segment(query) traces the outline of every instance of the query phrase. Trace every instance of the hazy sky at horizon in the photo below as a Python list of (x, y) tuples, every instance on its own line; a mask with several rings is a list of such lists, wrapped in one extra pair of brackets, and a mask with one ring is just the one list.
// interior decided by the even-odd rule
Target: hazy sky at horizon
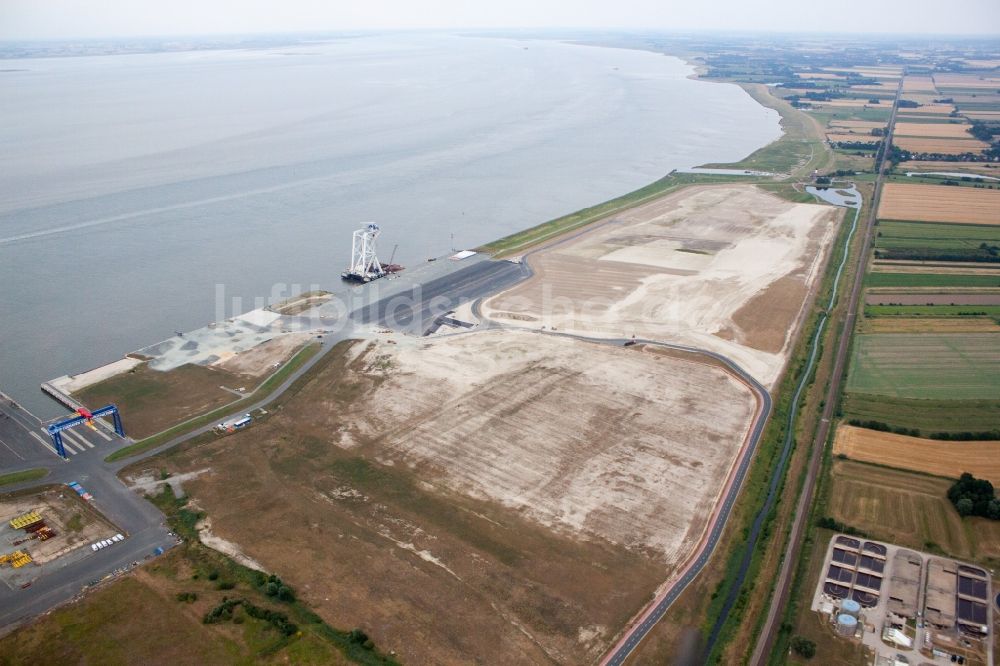
[(903, 33), (1000, 35), (1000, 0), (842, 0), (832, 5), (804, 0), (710, 0), (699, 2), (668, 0), (562, 0), (509, 0), (491, 4), (453, 0), (372, 0), (351, 2), (314, 0), (23, 0), (0, 0), (0, 40), (136, 36), (218, 34), (377, 29), (494, 28), (628, 28), (671, 30), (715, 30), (736, 31)]

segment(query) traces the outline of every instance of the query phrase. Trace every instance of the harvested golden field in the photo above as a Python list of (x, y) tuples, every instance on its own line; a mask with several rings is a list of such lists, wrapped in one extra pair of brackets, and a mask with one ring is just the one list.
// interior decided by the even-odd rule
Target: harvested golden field
[(867, 93), (872, 92), (877, 93), (894, 94), (897, 87), (896, 83), (880, 83), (849, 86), (849, 90), (854, 91)]
[(832, 128), (848, 128), (852, 131), (861, 130), (881, 129), (887, 126), (887, 122), (852, 120), (832, 120), (828, 126)]
[(928, 92), (933, 93), (937, 91), (931, 76), (919, 76), (911, 75), (904, 78), (902, 90), (904, 93), (913, 92)]
[(864, 143), (876, 144), (882, 140), (882, 137), (877, 137), (870, 134), (870, 132), (859, 131), (855, 133), (832, 133), (826, 135), (827, 140), (832, 143), (841, 142)]
[(899, 113), (912, 114), (948, 115), (950, 115), (956, 108), (950, 104), (928, 104), (921, 107), (901, 109)]
[(995, 90), (1000, 89), (1000, 77), (959, 74), (934, 74), (934, 82), (939, 89), (949, 88), (958, 89), (978, 89)]
[(919, 137), (944, 138), (969, 139), (973, 138), (968, 131), (972, 125), (964, 123), (920, 123), (900, 122), (895, 125), (894, 131), (897, 137)]
[(917, 317), (878, 317), (864, 319), (861, 326), (861, 333), (993, 333), (1000, 332), (1000, 324), (988, 317), (965, 317), (943, 318)]
[(949, 480), (847, 460), (833, 460), (832, 481), (827, 508), (830, 516), (841, 522), (866, 532), (870, 537), (916, 549), (927, 549), (930, 542), (952, 556), (974, 561), (997, 562), (1000, 558), (1000, 522), (983, 519), (962, 519), (946, 497)]
[(979, 153), (988, 147), (987, 143), (973, 139), (949, 139), (905, 137), (894, 136), (893, 141), (899, 148), (918, 153), (936, 153), (950, 155), (960, 155), (966, 153)]
[(681, 343), (725, 354), (766, 385), (775, 381), (784, 363), (844, 210), (812, 204), (793, 204), (749, 185), (693, 186), (627, 211), (574, 237), (549, 244), (527, 256), (535, 276), (486, 301), (481, 308), (486, 316), (532, 328), (547, 328), (609, 338), (637, 337)]
[(964, 472), (972, 472), (977, 477), (989, 479), (992, 483), (1000, 485), (1000, 441), (942, 441), (878, 431), (841, 424), (837, 430), (833, 451), (835, 455), (844, 455), (853, 460), (956, 479)]
[(1000, 111), (980, 111), (971, 111), (963, 112), (962, 115), (972, 120), (984, 120), (993, 121), (1000, 120)]
[(867, 98), (863, 99), (837, 99), (826, 101), (822, 101), (812, 102), (813, 106), (818, 107), (838, 107), (851, 108), (855, 107), (870, 108), (883, 108), (887, 109), (891, 107), (891, 103), (884, 99), (876, 103), (870, 102)]
[(966, 172), (993, 176), (1000, 179), (1000, 163), (984, 162), (958, 162), (944, 163), (937, 161), (922, 161), (914, 160), (900, 163), (898, 170), (903, 171), (931, 171)]
[(1000, 225), (1000, 190), (948, 186), (902, 183), (885, 183), (878, 213), (880, 219), (962, 223), (990, 225)]
[(289, 582), (319, 615), (335, 626), (361, 626), (383, 650), (395, 650), (403, 663), (490, 663), (501, 653), (505, 663), (592, 663), (698, 542), (759, 406), (749, 389), (717, 365), (641, 348), (594, 344), (528, 332), (481, 331), (433, 339), (392, 336), (396, 343), (343, 345), (297, 393), (251, 429), (174, 455), (165, 461), (173, 472), (209, 468), (213, 471), (185, 483), (185, 490), (211, 517), (213, 532)]

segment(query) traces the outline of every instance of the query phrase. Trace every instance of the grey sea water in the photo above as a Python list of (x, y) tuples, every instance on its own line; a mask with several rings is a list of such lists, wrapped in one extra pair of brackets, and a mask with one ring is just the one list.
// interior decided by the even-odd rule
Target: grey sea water
[(0, 388), (43, 417), (63, 411), (39, 392), (40, 381), (93, 368), (180, 331), (205, 325), (216, 317), (217, 284), (251, 307), (255, 298), (270, 296), (276, 283), (335, 285), (350, 256), (350, 233), (366, 220), (381, 224), (383, 258), (398, 244), (396, 262), (411, 266), (455, 248), (468, 248), (646, 185), (675, 168), (739, 159), (779, 136), (778, 114), (760, 106), (736, 86), (690, 80), (691, 68), (678, 59), (651, 53), (546, 42), (435, 35), (365, 37), (266, 49), (6, 60), (0, 65)]

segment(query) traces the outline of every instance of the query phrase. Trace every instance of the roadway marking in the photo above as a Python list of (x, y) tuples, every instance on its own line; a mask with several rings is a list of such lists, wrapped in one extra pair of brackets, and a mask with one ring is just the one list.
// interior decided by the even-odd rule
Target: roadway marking
[(63, 439), (74, 443), (76, 446), (82, 452), (86, 450), (86, 448), (93, 448), (93, 445), (88, 442), (80, 435), (69, 430), (66, 430), (62, 432)]
[(101, 427), (95, 424), (94, 432), (107, 441), (111, 441), (113, 439), (109, 435), (105, 433)]
[(7, 444), (7, 443), (2, 440), (0, 440), (0, 444), (2, 444), (8, 449), (16, 456), (20, 459), (24, 460), (23, 456), (22, 456), (14, 449)]
[(37, 440), (45, 449), (58, 457), (62, 457), (55, 451), (53, 444), (49, 441), (46, 440), (40, 435), (36, 432), (32, 430), (28, 433)]

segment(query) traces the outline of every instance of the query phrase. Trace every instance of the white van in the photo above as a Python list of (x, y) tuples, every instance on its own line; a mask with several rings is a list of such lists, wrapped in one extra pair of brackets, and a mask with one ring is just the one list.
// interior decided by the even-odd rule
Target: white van
[(98, 543), (95, 543), (91, 544), (91, 547), (94, 552), (98, 551), (100, 548), (99, 544)]

